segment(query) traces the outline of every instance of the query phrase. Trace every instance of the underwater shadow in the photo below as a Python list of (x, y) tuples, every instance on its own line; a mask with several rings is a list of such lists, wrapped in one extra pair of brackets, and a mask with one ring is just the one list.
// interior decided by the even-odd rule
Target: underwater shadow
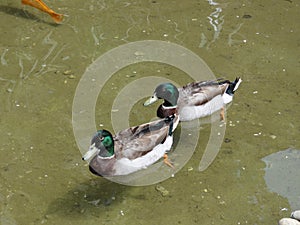
[(0, 12), (6, 13), (6, 14), (22, 18), (26, 19), (35, 20), (39, 22), (42, 22), (49, 25), (53, 26), (57, 27), (55, 26), (61, 25), (56, 23), (44, 21), (45, 20), (41, 19), (35, 15), (22, 9), (9, 6), (1, 5), (0, 6)]
[(97, 177), (84, 182), (79, 184), (74, 188), (68, 192), (62, 197), (55, 200), (49, 205), (45, 215), (49, 216), (53, 215), (61, 217), (73, 217), (71, 218), (86, 216), (88, 215), (91, 216), (99, 217), (99, 213), (107, 209), (110, 205), (114, 205), (119, 204), (123, 201), (123, 193), (127, 191), (130, 187), (112, 182), (104, 178)]

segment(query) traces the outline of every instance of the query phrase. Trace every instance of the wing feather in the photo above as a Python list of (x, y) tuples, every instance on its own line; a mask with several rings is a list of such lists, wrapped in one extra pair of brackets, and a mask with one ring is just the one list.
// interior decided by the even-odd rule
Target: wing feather
[(156, 146), (161, 143), (165, 140), (168, 134), (169, 130), (170, 121), (165, 119), (161, 119), (152, 122), (137, 126), (126, 129), (117, 133), (115, 137), (115, 144), (117, 147), (117, 149), (122, 149), (116, 157), (119, 158), (125, 157), (129, 159), (134, 159), (145, 154), (150, 151)]

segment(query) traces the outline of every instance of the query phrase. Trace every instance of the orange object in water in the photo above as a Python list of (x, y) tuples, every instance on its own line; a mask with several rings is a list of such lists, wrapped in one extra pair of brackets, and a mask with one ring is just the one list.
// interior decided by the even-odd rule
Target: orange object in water
[(22, 4), (29, 5), (38, 9), (49, 14), (56, 23), (60, 23), (62, 21), (63, 17), (63, 15), (55, 12), (51, 9), (44, 3), (40, 0), (22, 0)]

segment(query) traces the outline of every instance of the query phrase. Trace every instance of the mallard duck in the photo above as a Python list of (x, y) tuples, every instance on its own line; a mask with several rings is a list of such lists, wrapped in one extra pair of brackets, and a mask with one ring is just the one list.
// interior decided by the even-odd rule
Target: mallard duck
[(145, 107), (155, 102), (159, 99), (163, 99), (165, 101), (157, 108), (157, 117), (163, 118), (171, 114), (176, 113), (180, 114), (180, 121), (188, 121), (207, 116), (221, 109), (221, 119), (224, 120), (224, 106), (232, 101), (235, 92), (242, 81), (240, 78), (236, 78), (235, 81), (231, 82), (228, 80), (219, 79), (215, 80), (197, 82), (193, 82), (186, 85), (181, 88), (176, 88), (173, 84), (169, 83), (164, 83), (157, 86), (152, 97), (149, 98), (144, 104)]
[(46, 5), (43, 1), (39, 0), (21, 0), (22, 4), (27, 5), (29, 5), (40, 10), (49, 14), (56, 23), (60, 23), (62, 21), (63, 17), (63, 15), (55, 12)]
[(98, 130), (91, 140), (91, 144), (87, 153), (83, 156), (83, 160), (89, 161), (89, 167), (91, 172), (97, 175), (104, 176), (109, 176), (126, 175), (148, 167), (163, 157), (165, 163), (172, 167), (166, 156), (166, 152), (170, 150), (173, 142), (173, 132), (177, 126), (179, 121), (178, 115), (171, 115), (171, 116), (148, 123), (126, 129), (119, 132), (114, 136), (107, 130)]

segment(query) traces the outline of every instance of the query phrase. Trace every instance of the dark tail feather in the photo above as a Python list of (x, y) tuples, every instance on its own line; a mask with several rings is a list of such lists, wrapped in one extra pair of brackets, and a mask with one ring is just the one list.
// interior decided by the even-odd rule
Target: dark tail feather
[(235, 81), (229, 83), (229, 85), (226, 91), (227, 94), (232, 95), (233, 95), (236, 90), (237, 90), (239, 86), (242, 81), (240, 77), (237, 77), (235, 80)]

